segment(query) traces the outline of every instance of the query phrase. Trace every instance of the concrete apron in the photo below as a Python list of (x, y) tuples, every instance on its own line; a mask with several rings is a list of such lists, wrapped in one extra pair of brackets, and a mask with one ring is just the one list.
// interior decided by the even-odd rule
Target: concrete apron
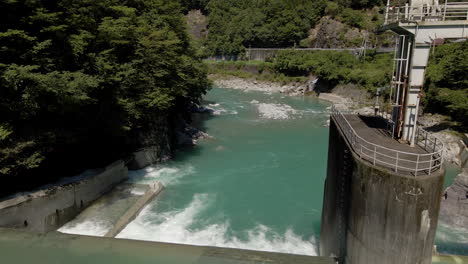
[(448, 255), (434, 255), (432, 259), (432, 264), (459, 264), (468, 263), (468, 256), (464, 256)]
[(263, 263), (276, 264), (292, 263), (297, 264), (336, 264), (332, 258), (324, 257), (298, 255), (227, 248), (175, 244), (133, 240), (63, 234), (58, 232), (50, 232), (46, 234), (40, 234), (10, 229), (0, 229), (0, 251), (2, 263), (30, 263), (41, 264), (58, 263), (77, 264), (88, 263), (111, 264), (144, 264), (153, 263), (176, 264), (259, 264)]
[(55, 185), (46, 187), (30, 193), (13, 196), (0, 202), (0, 227), (23, 229), (28, 231), (44, 233), (56, 230), (64, 225), (79, 223), (92, 217), (100, 219), (113, 227), (107, 232), (106, 237), (114, 237), (131, 221), (138, 215), (145, 205), (157, 196), (164, 188), (160, 182), (155, 182), (149, 185), (121, 183), (128, 179), (128, 169), (123, 160), (118, 160), (110, 165), (89, 175), (69, 178)]

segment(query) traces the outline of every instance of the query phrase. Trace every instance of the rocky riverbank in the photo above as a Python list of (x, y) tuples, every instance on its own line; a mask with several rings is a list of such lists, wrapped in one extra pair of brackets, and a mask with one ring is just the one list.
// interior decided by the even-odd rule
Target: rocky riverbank
[(442, 222), (456, 228), (468, 228), (468, 168), (465, 168), (455, 179), (453, 184), (445, 190), (445, 192), (441, 202), (440, 219)]
[[(367, 92), (360, 89), (354, 84), (339, 85), (331, 90), (331, 92), (319, 92), (322, 91), (327, 91), (329, 87), (322, 87), (326, 85), (320, 84), (316, 88), (313, 75), (306, 83), (289, 83), (285, 84), (265, 81), (260, 81), (253, 79), (244, 79), (236, 77), (214, 76), (210, 76), (213, 81), (214, 86), (219, 87), (249, 91), (257, 91), (269, 93), (280, 93), (292, 96), (300, 96), (304, 95), (315, 96), (319, 99), (335, 104), (371, 102)], [(439, 128), (444, 121), (441, 116), (427, 114), (419, 118), (419, 123), (422, 127), (435, 134), (438, 138), (444, 142), (446, 149), (444, 152), (444, 159), (447, 163), (451, 163), (459, 167), (463, 167), (463, 160), (464, 146), (460, 137), (456, 135), (446, 128)], [(372, 114), (374, 110), (370, 107), (364, 107), (356, 111), (362, 114)]]
[(227, 78), (212, 78), (214, 86), (245, 91), (258, 91), (268, 93), (280, 93), (291, 96), (301, 96), (306, 94), (312, 96), (316, 96), (320, 99), (332, 103), (348, 103), (352, 102), (350, 99), (336, 93), (332, 93), (316, 92), (315, 85), (315, 78), (311, 77), (308, 82), (302, 83), (296, 82), (284, 84), (274, 82), (260, 81), (252, 79), (245, 79), (234, 77)]

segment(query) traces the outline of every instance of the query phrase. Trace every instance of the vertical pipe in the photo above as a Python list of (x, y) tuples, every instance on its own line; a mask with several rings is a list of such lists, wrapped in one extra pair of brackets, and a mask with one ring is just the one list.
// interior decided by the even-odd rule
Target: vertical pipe
[(386, 12), (385, 17), (385, 21), (384, 23), (385, 25), (388, 24), (389, 6), (390, 8), (390, 0), (387, 0)]
[(396, 22), (399, 22), (400, 12), (400, 6), (397, 7)]
[(413, 131), (412, 132), (411, 143), (411, 147), (414, 147), (415, 145), (415, 136), (417, 128), (418, 113), (419, 109), (420, 97), (418, 94), (416, 105), (416, 111), (415, 115)]
[(410, 15), (409, 10), (409, 6), (407, 2), (405, 5), (405, 19), (408, 20), (409, 20)]
[(446, 17), (447, 2), (447, 0), (445, 0), (444, 9), (443, 17), (443, 21), (445, 21)]
[(393, 74), (390, 86), (390, 102), (393, 103), (393, 91), (395, 83), (396, 75), (396, 64), (398, 63), (396, 59), (397, 57), (398, 48), (399, 42), (399, 38), (396, 38), (396, 42), (397, 42), (395, 47), (394, 56), (393, 70), (392, 73)]
[[(410, 67), (410, 59), (412, 52), (412, 43), (413, 39), (410, 37), (408, 37), (407, 44), (408, 44), (407, 49), (405, 71), (405, 80), (404, 91), (402, 94), (402, 107), (404, 107), (404, 112), (402, 115), (403, 120), (403, 124), (400, 124), (400, 129), (403, 125), (403, 131), (406, 132), (406, 125), (408, 125), (408, 129), (410, 129), (410, 124), (406, 124), (406, 119), (407, 113), (409, 110), (406, 104), (409, 102), (409, 98), (411, 87), (410, 72), (411, 74)], [(405, 136), (404, 134), (404, 139), (409, 141), (410, 139), (411, 133), (411, 129)], [(408, 117), (408, 122), (411, 122), (410, 121)]]

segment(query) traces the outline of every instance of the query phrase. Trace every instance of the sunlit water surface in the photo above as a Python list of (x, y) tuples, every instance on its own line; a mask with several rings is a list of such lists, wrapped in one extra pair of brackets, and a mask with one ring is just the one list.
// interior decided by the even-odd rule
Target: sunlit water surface
[[(145, 208), (140, 215), (116, 237), (154, 241), (250, 249), (310, 255), (318, 255), (317, 245), (320, 229), (321, 211), (327, 158), (329, 105), (312, 98), (288, 97), (280, 95), (224, 89), (213, 89), (205, 98), (205, 105), (213, 109), (215, 113), (202, 123), (203, 128), (214, 139), (201, 140), (197, 147), (178, 152), (174, 161), (130, 173), (130, 182), (148, 183), (159, 180), (167, 187), (162, 194)], [(468, 250), (453, 242), (465, 239), (465, 245), (468, 235), (444, 227), (438, 232), (437, 241), (441, 250), (448, 253), (468, 254)], [(90, 219), (77, 225), (62, 227), (61, 232), (103, 235), (110, 227), (104, 223)], [(455, 174), (457, 170), (451, 170), (451, 174)]]

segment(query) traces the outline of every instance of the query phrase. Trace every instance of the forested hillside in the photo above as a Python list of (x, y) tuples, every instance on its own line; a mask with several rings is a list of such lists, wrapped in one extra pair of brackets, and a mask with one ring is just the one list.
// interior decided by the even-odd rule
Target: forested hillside
[(434, 113), (441, 113), (450, 116), (455, 121), (459, 122), (465, 131), (468, 130), (468, 42), (464, 42), (441, 45), (436, 48), (434, 53), (431, 57), (427, 71), (426, 78), (426, 96), (424, 100), (426, 107), (426, 111)]
[[(23, 187), (27, 182), (41, 182), (88, 167), (101, 166), (145, 144), (157, 144), (158, 136), (168, 141), (171, 133), (171, 117), (183, 114), (188, 104), (193, 101), (197, 102), (208, 87), (205, 67), (195, 56), (187, 33), (181, 6), (175, 1), (153, 0), (59, 0), (55, 1), (35, 0), (8, 0), (0, 2), (0, 174), (4, 188), (10, 180), (14, 185), (21, 181)], [(148, 139), (144, 131), (153, 130), (153, 138)], [(158, 142), (167, 147), (171, 142)]]
[[(344, 38), (349, 30), (354, 29), (358, 33), (352, 34), (354, 39), (344, 40), (348, 45), (360, 45), (365, 37), (374, 42), (375, 37), (373, 32), (380, 23), (381, 17), (383, 0), (338, 0), (334, 1), (320, 0), (307, 1), (301, 0), (181, 0), (187, 11), (191, 9), (200, 9), (208, 18), (208, 34), (201, 44), (206, 55), (238, 54), (243, 52), (245, 48), (252, 47), (271, 48), (300, 46), (305, 47), (312, 45), (310, 37), (311, 31), (324, 16), (347, 28), (340, 28), (337, 32), (333, 32), (333, 38)], [(377, 45), (382, 43), (372, 43)]]

